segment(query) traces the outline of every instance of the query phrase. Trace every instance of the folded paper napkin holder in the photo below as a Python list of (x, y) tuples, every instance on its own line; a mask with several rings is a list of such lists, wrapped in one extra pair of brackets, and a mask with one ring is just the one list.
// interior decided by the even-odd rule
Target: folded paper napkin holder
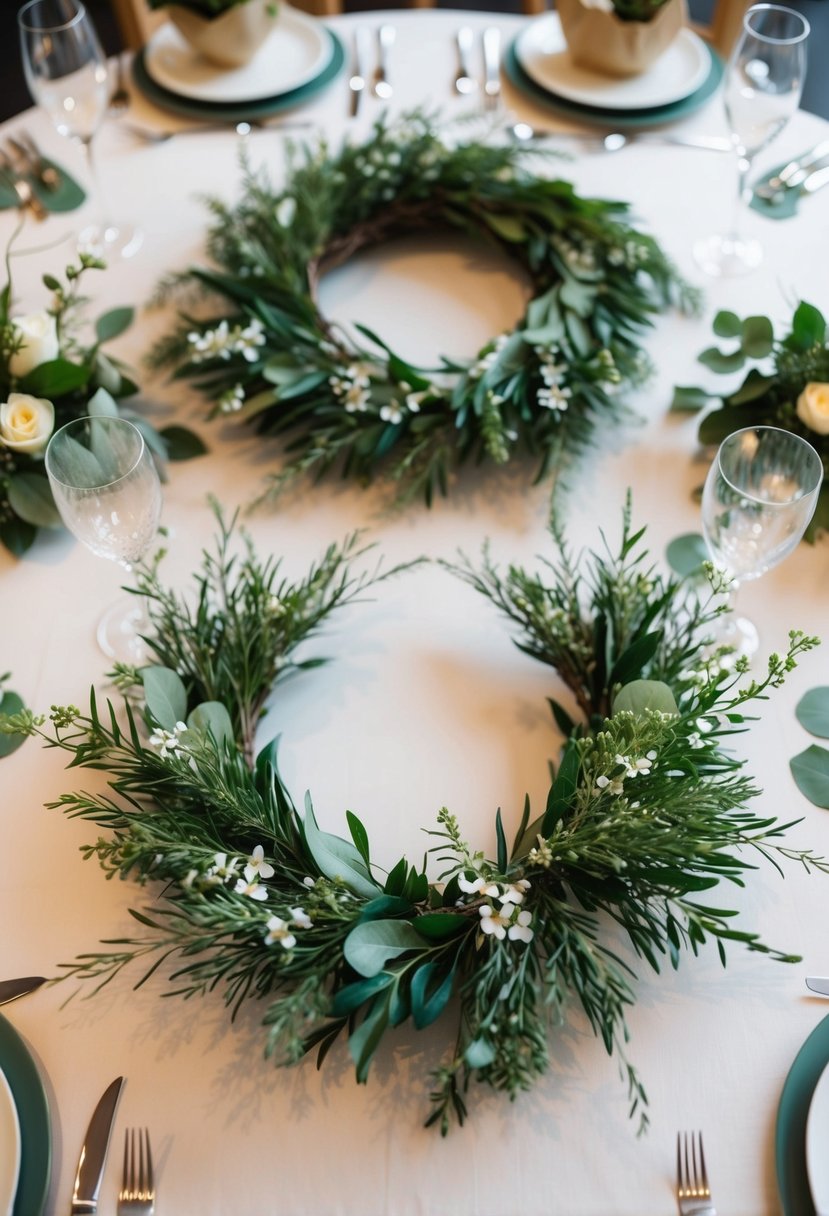
[(556, 0), (556, 9), (571, 60), (577, 65), (605, 75), (628, 77), (642, 74), (670, 46), (686, 23), (685, 0), (667, 0), (649, 21), (623, 21), (613, 11), (609, 12), (580, 0)]

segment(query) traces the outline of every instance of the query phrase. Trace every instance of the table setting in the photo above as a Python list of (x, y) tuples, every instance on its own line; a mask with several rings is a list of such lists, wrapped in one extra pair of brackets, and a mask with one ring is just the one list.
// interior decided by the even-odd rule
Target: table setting
[[(6, 848), (0, 1030), (0, 1213), (227, 1213), (655, 1214), (817, 1216), (829, 1210), (825, 1146), (829, 1111), (829, 962), (822, 928), (829, 881), (829, 731), (825, 647), (829, 347), (822, 262), (827, 122), (796, 108), (804, 61), (767, 73), (786, 106), (759, 135), (724, 102), (745, 64), (763, 105), (759, 50), (722, 55), (684, 23), (648, 68), (617, 78), (575, 62), (560, 17), (404, 9), (316, 18), (280, 5), (244, 63), (216, 62), (166, 19), (122, 66), (88, 49), (104, 75), (87, 125), (59, 117), (48, 61), (30, 81), (35, 107), (3, 124), (0, 224), (6, 255), (0, 419), (0, 575), (5, 633), (0, 660), (0, 804)], [(694, 249), (735, 212), (738, 234), (762, 253), (743, 274), (708, 272)], [(142, 236), (124, 255), (108, 228)]]

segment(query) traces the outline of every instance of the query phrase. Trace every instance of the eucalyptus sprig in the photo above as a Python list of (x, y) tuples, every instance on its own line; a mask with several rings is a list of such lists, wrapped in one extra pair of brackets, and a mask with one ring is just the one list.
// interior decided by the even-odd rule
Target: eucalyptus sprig
[[(631, 226), (627, 204), (578, 196), (568, 182), (535, 176), (538, 154), (516, 143), (447, 142), (433, 119), (417, 111), (392, 121), (381, 116), (368, 140), (333, 150), (324, 142), (293, 153), (284, 187), (247, 167), (240, 201), (233, 207), (214, 199), (208, 251), (216, 267), (197, 267), (168, 281), (159, 298), (188, 287), (219, 298), (210, 313), (188, 302), (179, 327), (156, 347), (151, 361), (198, 385), (212, 404), (212, 412), (252, 422), (261, 433), (284, 436), (285, 464), (271, 479), (274, 494), (300, 472), (320, 476), (335, 470), (364, 484), (381, 475), (391, 480), (400, 499), (447, 493), (453, 473), (466, 462), (503, 464), (522, 452), (535, 459), (540, 481), (589, 444), (595, 424), (627, 418), (623, 391), (641, 383), (651, 369), (639, 341), (655, 315), (672, 303), (691, 310), (699, 301), (652, 237)], [(356, 342), (320, 314), (318, 279), (359, 251), (405, 232), (448, 228), (504, 250), (530, 278), (532, 297), (515, 330), (495, 336), (470, 358), (445, 355), (435, 370), (416, 366), (359, 323)]]
[[(61, 969), (98, 987), (138, 960), (146, 967), (141, 983), (172, 957), (171, 990), (187, 998), (219, 990), (233, 1011), (249, 996), (263, 1000), (267, 1053), (284, 1065), (315, 1049), (320, 1064), (339, 1037), (346, 1038), (358, 1081), (366, 1081), (378, 1044), (395, 1027), (454, 1019), (445, 1059), (433, 1076), (431, 1123), (464, 1122), (473, 1079), (515, 1098), (549, 1068), (550, 1036), (575, 1001), (620, 1067), (633, 1114), (646, 1124), (646, 1091), (627, 1053), (626, 1011), (635, 1001), (638, 964), (657, 970), (714, 941), (724, 962), (729, 941), (784, 962), (795, 959), (736, 923), (736, 910), (705, 895), (725, 883), (742, 886), (760, 858), (828, 872), (828, 860), (785, 843), (788, 824), (746, 808), (760, 791), (722, 741), (751, 722), (746, 707), (769, 694), (817, 640), (793, 631), (785, 655), (770, 658), (765, 676), (746, 681), (744, 667), (706, 645), (712, 610), (683, 584), (653, 569), (627, 509), (620, 546), (576, 562), (556, 532), (557, 558), (532, 577), (515, 565), (503, 576), (487, 556), (479, 571), (465, 558), (450, 569), (496, 605), (518, 629), (517, 644), (550, 666), (572, 688), (582, 717), (577, 721), (553, 706), (567, 737), (542, 812), (534, 817), (527, 799), (508, 843), (506, 821), (496, 812), (492, 855), (469, 842), (449, 808), (441, 809), (428, 858), (440, 868), (437, 876), (401, 857), (386, 873), (373, 860), (368, 832), (356, 814), (347, 811), (348, 840), (318, 826), (309, 793), (300, 812), (280, 776), (274, 743), (252, 758), (252, 734), (268, 685), (293, 665), (292, 648), (376, 579), (352, 574), (353, 543), (330, 550), (305, 578), (289, 584), (247, 544), (240, 559), (230, 556), (234, 523), (220, 525), (216, 554), (206, 555), (196, 582), (195, 609), (162, 587), (156, 566), (143, 570), (137, 589), (150, 596), (150, 643), (160, 663), (116, 672), (127, 697), (124, 707), (53, 707), (49, 722), (25, 710), (0, 724), (0, 729), (37, 735), (69, 755), (71, 766), (108, 772), (107, 793), (66, 793), (52, 805), (99, 826), (102, 834), (84, 850), (109, 873), (132, 878), (146, 890), (135, 935), (110, 940)], [(608, 917), (627, 935), (629, 958), (603, 939)]]

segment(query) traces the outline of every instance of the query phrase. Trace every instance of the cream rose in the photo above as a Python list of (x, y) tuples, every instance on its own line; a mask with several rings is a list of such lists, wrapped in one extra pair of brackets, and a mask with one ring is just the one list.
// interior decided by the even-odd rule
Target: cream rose
[(36, 456), (44, 452), (54, 428), (54, 406), (50, 400), (36, 398), (27, 394), (11, 393), (7, 402), (0, 404), (0, 446), (4, 446), (12, 450)]
[(19, 379), (41, 364), (56, 359), (59, 354), (59, 346), (56, 323), (56, 318), (51, 314), (43, 311), (12, 318), (11, 323), (16, 336), (23, 339), (23, 345), (9, 358), (9, 373)]
[(799, 418), (808, 428), (820, 435), (829, 435), (829, 383), (812, 382), (807, 385), (800, 395), (797, 402), (796, 411)]

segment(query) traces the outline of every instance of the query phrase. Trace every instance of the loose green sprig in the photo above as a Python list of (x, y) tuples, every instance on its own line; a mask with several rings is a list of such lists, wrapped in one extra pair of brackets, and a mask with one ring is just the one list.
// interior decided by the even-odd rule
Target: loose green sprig
[[(452, 570), (496, 605), (518, 629), (517, 644), (549, 665), (573, 690), (582, 716), (575, 722), (555, 708), (567, 736), (542, 813), (533, 818), (528, 800), (509, 844), (501, 811), (496, 816), (494, 857), (470, 844), (447, 807), (433, 832), (439, 877), (402, 859), (380, 876), (363, 823), (348, 811), (349, 840), (320, 829), (309, 797), (300, 813), (280, 778), (273, 744), (253, 759), (249, 726), (258, 716), (267, 682), (277, 682), (293, 645), (369, 584), (351, 571), (353, 544), (331, 550), (306, 578), (289, 585), (247, 545), (241, 558), (231, 557), (233, 525), (221, 522), (216, 554), (206, 555), (196, 582), (195, 610), (162, 588), (155, 564), (140, 573), (139, 587), (151, 600), (150, 646), (165, 664), (117, 672), (127, 696), (124, 707), (53, 708), (49, 727), (36, 715), (19, 713), (0, 728), (38, 735), (71, 756), (71, 766), (101, 769), (110, 775), (107, 793), (66, 793), (52, 805), (98, 825), (103, 834), (83, 851), (111, 876), (131, 877), (147, 891), (147, 902), (132, 912), (139, 929), (69, 963), (63, 973), (101, 986), (137, 960), (146, 964), (140, 984), (173, 959), (169, 992), (191, 998), (219, 990), (233, 1011), (251, 995), (265, 1001), (266, 1052), (286, 1064), (315, 1049), (320, 1063), (339, 1037), (346, 1037), (358, 1081), (365, 1082), (377, 1047), (390, 1030), (409, 1020), (418, 1030), (455, 1012), (452, 1042), (433, 1079), (431, 1124), (464, 1122), (474, 1079), (514, 1098), (548, 1069), (551, 1037), (574, 1000), (619, 1066), (639, 1126), (647, 1124), (645, 1089), (627, 1054), (626, 1010), (634, 1003), (638, 963), (657, 971), (714, 941), (724, 962), (729, 941), (784, 962), (794, 959), (736, 923), (736, 911), (706, 896), (725, 882), (741, 887), (760, 859), (828, 872), (828, 860), (784, 843), (788, 825), (746, 808), (760, 790), (721, 742), (750, 722), (745, 709), (776, 687), (817, 640), (792, 631), (786, 654), (771, 657), (765, 675), (743, 683), (745, 669), (705, 643), (714, 611), (675, 579), (665, 579), (649, 563), (627, 508), (620, 547), (575, 563), (558, 535), (559, 557), (535, 577), (514, 566), (503, 577), (488, 557), (479, 571), (466, 559)], [(293, 623), (263, 627), (263, 612), (276, 587)], [(626, 934), (632, 953), (628, 960), (602, 940), (608, 917)], [(193, 636), (182, 650), (176, 636), (184, 630)], [(271, 646), (255, 665), (250, 655)]]
[[(212, 411), (254, 423), (261, 433), (284, 436), (285, 465), (271, 480), (274, 494), (301, 472), (318, 477), (335, 470), (364, 484), (382, 475), (392, 482), (400, 499), (447, 493), (454, 471), (468, 461), (503, 464), (523, 452), (536, 460), (539, 481), (589, 445), (595, 422), (627, 418), (623, 390), (642, 383), (650, 369), (639, 339), (657, 313), (672, 303), (691, 310), (699, 301), (652, 238), (631, 227), (626, 204), (578, 196), (568, 182), (537, 177), (528, 170), (532, 153), (515, 143), (445, 142), (434, 120), (419, 112), (394, 120), (380, 118), (368, 140), (332, 151), (325, 142), (294, 155), (282, 189), (247, 167), (241, 200), (234, 208), (214, 200), (208, 250), (217, 268), (196, 268), (167, 282), (167, 289), (197, 288), (220, 298), (219, 311), (206, 316), (188, 307), (180, 327), (157, 346), (151, 360), (196, 383), (212, 403)], [(321, 275), (363, 249), (406, 231), (449, 227), (504, 250), (530, 278), (533, 296), (516, 330), (493, 337), (471, 359), (445, 356), (437, 369), (417, 368), (362, 325), (356, 343), (320, 314), (316, 293)]]

